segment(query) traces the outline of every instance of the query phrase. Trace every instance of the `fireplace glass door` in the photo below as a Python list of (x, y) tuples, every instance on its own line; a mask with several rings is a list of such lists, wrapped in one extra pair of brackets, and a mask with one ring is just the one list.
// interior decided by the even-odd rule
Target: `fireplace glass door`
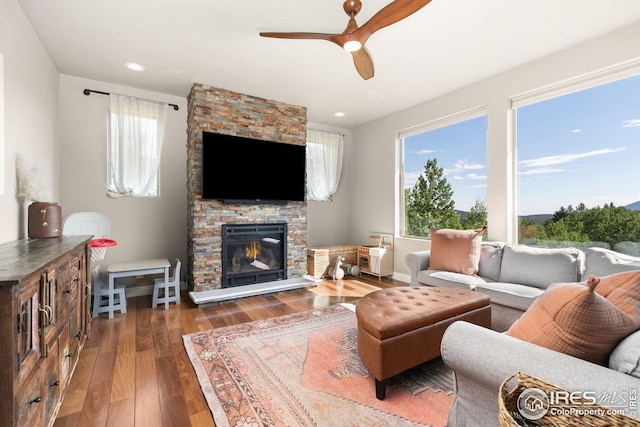
[(222, 229), (222, 288), (232, 287), (285, 279), (287, 275), (287, 223), (272, 223), (270, 224), (223, 224)]

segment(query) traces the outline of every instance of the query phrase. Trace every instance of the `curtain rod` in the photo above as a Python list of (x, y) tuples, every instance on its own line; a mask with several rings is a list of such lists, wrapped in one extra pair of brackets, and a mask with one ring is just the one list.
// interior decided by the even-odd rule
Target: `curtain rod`
[[(87, 89), (83, 89), (83, 94), (89, 96), (91, 92), (92, 93), (95, 93), (105, 95), (110, 95), (110, 93), (101, 91)], [(176, 111), (180, 110), (179, 109), (179, 106), (175, 104), (167, 103), (167, 105), (171, 106)]]

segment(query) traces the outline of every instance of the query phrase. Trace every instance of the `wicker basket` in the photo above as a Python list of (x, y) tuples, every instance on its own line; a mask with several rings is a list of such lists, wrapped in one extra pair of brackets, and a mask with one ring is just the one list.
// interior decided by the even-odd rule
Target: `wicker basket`
[[(548, 397), (551, 391), (556, 392), (566, 391), (554, 385), (522, 372), (517, 372), (505, 380), (501, 385), (498, 398), (499, 408), (499, 421), (501, 427), (537, 426), (562, 427), (608, 426), (613, 427), (640, 427), (640, 420), (628, 416), (606, 407), (589, 402), (582, 398), (575, 396), (572, 400), (577, 405), (549, 405)], [(526, 400), (530, 400), (532, 411), (527, 411), (518, 405), (520, 397), (526, 391)], [(537, 397), (547, 398), (546, 403), (536, 401)], [(522, 406), (526, 402), (520, 402)]]
[(310, 247), (307, 251), (307, 270), (308, 274), (316, 278), (321, 279), (325, 271), (331, 260), (337, 256), (341, 256), (345, 258), (345, 263), (354, 265), (357, 264), (357, 255), (358, 245), (337, 245), (335, 246), (331, 246), (311, 249)]

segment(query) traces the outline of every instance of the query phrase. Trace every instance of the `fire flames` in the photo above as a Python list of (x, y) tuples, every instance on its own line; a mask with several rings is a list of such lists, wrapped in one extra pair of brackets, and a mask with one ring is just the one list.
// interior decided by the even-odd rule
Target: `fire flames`
[(261, 250), (261, 245), (257, 242), (255, 240), (251, 240), (253, 241), (245, 247), (245, 254), (247, 258), (251, 258), (255, 260), (257, 259), (260, 254)]

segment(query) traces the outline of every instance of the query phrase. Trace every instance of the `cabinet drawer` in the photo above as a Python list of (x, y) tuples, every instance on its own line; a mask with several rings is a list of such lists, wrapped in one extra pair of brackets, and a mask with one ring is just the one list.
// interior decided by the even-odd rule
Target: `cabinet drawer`
[(37, 372), (23, 390), (17, 395), (15, 400), (17, 419), (17, 426), (22, 427), (31, 427), (43, 425), (43, 418), (45, 402), (45, 398), (43, 394), (41, 376), (41, 372)]
[(41, 369), (44, 377), (43, 385), (44, 397), (44, 419), (47, 420), (51, 419), (56, 408), (60, 397), (63, 386), (63, 384), (60, 378), (58, 361), (59, 355), (58, 342), (56, 341), (49, 351), (49, 356), (45, 359)]

